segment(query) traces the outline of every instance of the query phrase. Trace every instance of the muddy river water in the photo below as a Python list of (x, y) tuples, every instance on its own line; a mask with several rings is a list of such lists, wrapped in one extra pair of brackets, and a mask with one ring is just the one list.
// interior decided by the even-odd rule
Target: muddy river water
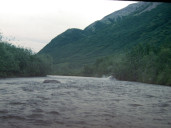
[[(45, 77), (21, 78), (16, 78), (0, 79), (0, 128), (171, 128), (171, 87), (165, 86), (123, 81), (111, 80), (107, 78), (73, 77), (63, 76), (49, 76)], [(43, 83), (44, 80), (57, 80), (61, 83)]]

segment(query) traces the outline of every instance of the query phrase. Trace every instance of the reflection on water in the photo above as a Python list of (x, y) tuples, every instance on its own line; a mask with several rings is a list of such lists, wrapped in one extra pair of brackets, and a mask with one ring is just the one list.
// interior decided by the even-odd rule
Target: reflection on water
[[(23, 78), (1, 79), (0, 82), (0, 128), (171, 128), (171, 87), (165, 86), (145, 84), (135, 82), (117, 81), (113, 81), (107, 78), (93, 78), (75, 77), (53, 76), (47, 76), (49, 77), (29, 78)], [(62, 83), (43, 83), (45, 79), (57, 80)]]

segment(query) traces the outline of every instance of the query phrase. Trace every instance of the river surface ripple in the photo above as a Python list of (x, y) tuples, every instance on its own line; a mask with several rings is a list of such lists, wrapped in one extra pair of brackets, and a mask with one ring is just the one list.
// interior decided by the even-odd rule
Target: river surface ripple
[[(0, 79), (0, 128), (171, 128), (171, 87), (158, 85), (154, 85), (135, 82), (120, 81), (116, 81), (105, 78), (91, 78), (77, 77), (55, 76), (47, 76), (49, 77), (26, 78), (18, 78)], [(43, 83), (43, 81), (48, 79), (61, 81), (61, 83)]]

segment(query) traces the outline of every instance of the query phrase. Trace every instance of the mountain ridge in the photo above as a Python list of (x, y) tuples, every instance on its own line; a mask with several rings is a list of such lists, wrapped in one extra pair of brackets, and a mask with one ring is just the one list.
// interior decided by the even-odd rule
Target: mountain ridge
[(150, 11), (150, 10), (155, 8), (156, 7), (160, 4), (162, 3), (158, 2), (137, 2), (139, 3), (135, 3), (131, 4), (124, 8), (114, 12), (104, 17), (100, 20), (96, 21), (85, 28), (85, 29), (89, 29), (91, 28), (93, 29), (94, 24), (98, 22), (99, 21), (106, 24), (110, 24), (111, 23), (111, 19), (112, 20), (116, 21), (118, 17), (119, 18), (123, 18), (121, 17), (126, 16), (140, 9), (141, 9), (141, 13), (140, 11), (139, 14), (144, 13), (142, 12)]
[[(93, 23), (89, 25), (84, 29), (82, 30), (83, 29), (74, 28), (68, 29), (57, 36), (51, 40), (49, 44), (47, 45), (45, 46), (47, 46), (56, 39), (60, 36), (64, 35), (64, 34), (69, 32), (70, 31), (76, 30), (85, 31), (89, 31), (91, 28), (91, 31), (95, 31), (94, 30), (93, 26), (96, 25), (97, 22), (106, 23), (104, 24), (108, 23), (107, 24), (111, 23), (110, 20), (112, 19), (113, 21), (113, 18), (116, 22), (116, 18), (120, 17), (125, 16), (135, 11), (136, 8), (142, 5), (144, 6), (147, 5), (151, 5), (149, 4), (155, 5), (156, 8), (156, 5), (160, 4), (158, 1), (157, 3), (155, 2), (156, 3), (151, 2), (147, 3), (149, 2), (139, 2), (137, 3), (131, 4), (124, 8), (120, 10), (114, 12), (104, 17), (100, 20), (96, 21)], [(126, 15), (125, 13), (126, 11)], [(40, 51), (41, 53), (41, 50)]]
[[(137, 4), (139, 7), (144, 4), (144, 8), (139, 8), (132, 12), (128, 15), (121, 18), (117, 18), (117, 20), (108, 18), (111, 22), (106, 24), (106, 23), (100, 21), (96, 21), (93, 25), (93, 30), (89, 28), (92, 24), (88, 26), (83, 30), (79, 29), (69, 29), (52, 39), (50, 43), (45, 46), (38, 54), (48, 54), (54, 58), (54, 63), (58, 65), (65, 65), (71, 67), (76, 67), (76, 68), (84, 66), (86, 64), (93, 63), (98, 58), (111, 55), (113, 54), (122, 52), (129, 49), (133, 46), (139, 43), (144, 42), (154, 42), (159, 44), (163, 40), (169, 40), (170, 36), (164, 39), (164, 33), (161, 32), (161, 27), (165, 28), (164, 31), (169, 31), (170, 27), (170, 20), (169, 13), (170, 5), (163, 3), (153, 3), (139, 2), (127, 7), (134, 6), (135, 9)], [(160, 33), (161, 36), (157, 36), (156, 33)], [(102, 18), (103, 21), (106, 17)], [(111, 15), (110, 13), (107, 17)], [(123, 10), (127, 8), (121, 9)]]

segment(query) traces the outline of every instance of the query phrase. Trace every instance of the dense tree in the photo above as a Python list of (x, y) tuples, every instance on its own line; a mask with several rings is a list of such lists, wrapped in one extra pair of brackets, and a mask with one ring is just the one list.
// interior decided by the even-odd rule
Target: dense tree
[[(83, 75), (88, 75), (92, 76), (92, 73), (94, 76), (111, 75), (112, 75), (118, 79), (122, 80), (137, 81), (158, 84), (171, 85), (171, 45), (168, 41), (168, 43), (164, 43), (159, 46), (159, 45), (149, 43), (143, 44), (139, 44), (126, 53), (118, 54), (114, 56), (99, 59), (92, 65), (90, 65), (83, 69)], [(85, 74), (87, 70), (87, 69), (91, 69), (91, 74)]]
[(52, 60), (49, 56), (41, 55), (34, 55), (31, 50), (26, 49), (22, 48), (18, 48), (8, 43), (0, 41), (0, 77), (4, 77), (19, 76), (40, 76), (45, 75), (51, 72), (52, 66)]

